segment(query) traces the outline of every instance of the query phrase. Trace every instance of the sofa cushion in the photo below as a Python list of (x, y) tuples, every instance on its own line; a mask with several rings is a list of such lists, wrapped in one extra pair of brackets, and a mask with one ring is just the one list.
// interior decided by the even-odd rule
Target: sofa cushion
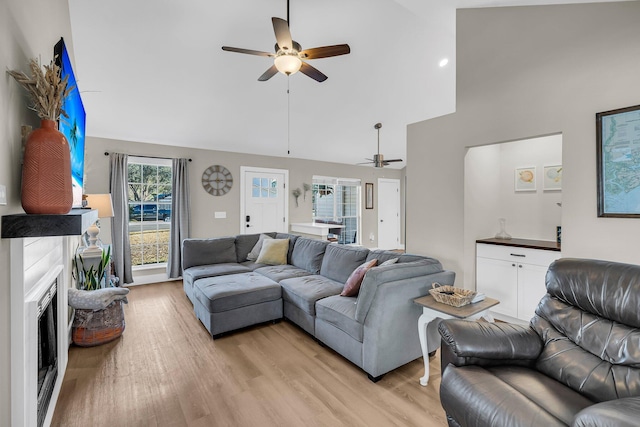
[(351, 274), (347, 280), (343, 289), (340, 295), (343, 296), (350, 297), (357, 296), (359, 292), (360, 287), (364, 277), (368, 270), (374, 266), (378, 261), (374, 259), (364, 263), (355, 269)]
[(541, 373), (524, 367), (504, 366), (486, 369), (478, 366), (457, 367), (450, 364), (444, 371), (440, 389), (441, 402), (443, 407), (448, 414), (463, 425), (516, 425), (518, 420), (522, 420), (526, 425), (557, 426), (571, 425), (573, 417), (582, 409), (592, 405), (591, 401), (578, 393)]
[(236, 237), (220, 237), (222, 238), (202, 239), (185, 239), (182, 244), (182, 248), (183, 270), (193, 266), (226, 263), (236, 263), (237, 259), (235, 241)]
[[(257, 243), (261, 235), (265, 235), (271, 237), (271, 238), (275, 237), (275, 233), (271, 232), (271, 233), (237, 235), (235, 240), (237, 261), (238, 263), (242, 263), (248, 260), (247, 256)], [(255, 261), (255, 257), (253, 260)], [(258, 252), (259, 255), (259, 249)], [(256, 256), (257, 259), (257, 253)]]
[(241, 265), (247, 267), (249, 270), (254, 271), (258, 269), (266, 266), (266, 264), (259, 264), (254, 261), (244, 261), (246, 262), (242, 262)]
[(268, 266), (263, 265), (260, 267), (253, 270), (277, 282), (290, 278), (308, 276), (312, 274), (306, 270), (287, 264), (282, 265)]
[(270, 265), (281, 265), (287, 263), (287, 255), (289, 244), (289, 239), (272, 239), (268, 238), (263, 240), (262, 248), (256, 262), (258, 263)]
[(363, 324), (359, 322), (355, 319), (356, 303), (356, 299), (352, 297), (331, 296), (317, 301), (316, 306), (316, 317), (323, 320), (341, 330), (360, 342), (363, 342), (363, 334), (364, 328)]
[(306, 270), (315, 275), (320, 273), (323, 257), (329, 241), (318, 240), (301, 237), (296, 240), (291, 258), (292, 265)]
[(232, 262), (234, 263), (227, 263), (204, 265), (194, 266), (183, 271), (183, 280), (190, 280), (192, 283), (199, 279), (207, 277), (217, 276), (250, 272), (251, 270), (245, 266)]
[(281, 289), (278, 284), (266, 277), (256, 273), (247, 273), (198, 279), (194, 284), (194, 294), (197, 300), (211, 313), (217, 313), (270, 301), (274, 301), (281, 298)]
[(310, 315), (315, 315), (315, 303), (320, 299), (330, 296), (339, 294), (342, 290), (343, 284), (324, 277), (319, 275), (308, 276), (286, 279), (281, 281), (283, 300), (287, 301), (299, 308)]
[(367, 248), (333, 244), (327, 246), (322, 262), (320, 272), (321, 275), (331, 279), (345, 284), (347, 280), (354, 271), (365, 262), (369, 251)]
[(591, 399), (598, 402), (633, 396), (640, 396), (640, 331), (636, 328), (604, 318), (581, 310), (547, 294), (541, 300), (536, 311), (537, 315), (531, 320), (530, 325), (544, 341), (544, 347), (536, 365), (538, 370), (570, 387)]

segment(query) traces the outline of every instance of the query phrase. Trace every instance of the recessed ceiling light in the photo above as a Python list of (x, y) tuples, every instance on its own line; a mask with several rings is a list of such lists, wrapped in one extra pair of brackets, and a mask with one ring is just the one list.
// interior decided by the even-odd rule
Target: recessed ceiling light
[(445, 67), (448, 63), (449, 62), (448, 58), (442, 58), (444, 59), (440, 60), (439, 65), (441, 67)]

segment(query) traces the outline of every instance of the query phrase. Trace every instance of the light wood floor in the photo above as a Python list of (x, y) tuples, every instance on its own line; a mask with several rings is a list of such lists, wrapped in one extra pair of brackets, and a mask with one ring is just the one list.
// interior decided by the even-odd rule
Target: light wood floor
[(439, 355), (432, 359), (429, 386), (421, 387), (417, 379), (424, 373), (421, 358), (388, 374), (377, 384), (370, 382), (364, 372), (331, 350), (321, 346), (297, 327), (285, 321), (251, 328), (214, 340), (195, 317), (190, 303), (182, 291), (182, 281), (132, 287), (125, 311), (126, 329), (122, 337), (111, 343), (92, 348), (71, 347), (68, 366), (53, 419), (54, 426), (328, 426), (443, 426), (447, 423), (437, 395), (440, 381)]

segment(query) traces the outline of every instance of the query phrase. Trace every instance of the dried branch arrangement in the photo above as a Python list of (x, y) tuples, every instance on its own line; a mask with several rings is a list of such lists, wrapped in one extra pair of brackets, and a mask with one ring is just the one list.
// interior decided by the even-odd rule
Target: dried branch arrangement
[(68, 118), (67, 114), (62, 108), (63, 101), (76, 86), (67, 87), (68, 75), (62, 80), (60, 67), (52, 60), (49, 66), (44, 65), (44, 70), (40, 65), (39, 61), (35, 59), (30, 60), (31, 78), (21, 71), (9, 70), (7, 71), (17, 82), (21, 86), (27, 91), (32, 104), (29, 108), (36, 112), (41, 119), (56, 120), (61, 116)]

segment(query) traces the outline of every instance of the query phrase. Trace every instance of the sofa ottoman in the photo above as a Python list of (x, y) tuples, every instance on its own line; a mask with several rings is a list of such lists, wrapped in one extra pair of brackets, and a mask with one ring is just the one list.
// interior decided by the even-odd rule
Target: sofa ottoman
[(254, 272), (246, 273), (203, 278), (195, 281), (193, 288), (195, 314), (214, 338), (223, 333), (248, 326), (283, 318), (283, 305), (281, 288), (279, 284), (268, 278)]

